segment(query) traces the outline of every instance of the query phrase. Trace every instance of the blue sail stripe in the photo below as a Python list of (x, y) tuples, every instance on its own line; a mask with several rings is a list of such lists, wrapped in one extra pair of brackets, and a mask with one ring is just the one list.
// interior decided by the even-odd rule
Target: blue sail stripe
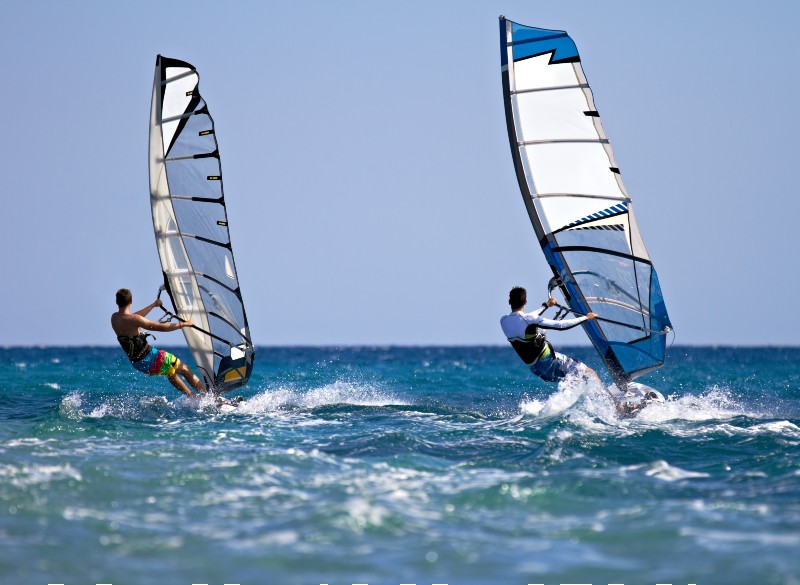
[(512, 44), (513, 60), (515, 61), (552, 52), (550, 63), (580, 60), (576, 45), (565, 31), (560, 31), (528, 27), (512, 22)]

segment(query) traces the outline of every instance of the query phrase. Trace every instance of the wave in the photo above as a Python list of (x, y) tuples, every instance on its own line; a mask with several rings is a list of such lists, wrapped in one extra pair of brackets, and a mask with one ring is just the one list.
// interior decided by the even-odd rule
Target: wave
[[(399, 398), (392, 393), (372, 385), (340, 380), (320, 387), (308, 389), (286, 387), (264, 390), (244, 401), (236, 408), (226, 407), (221, 412), (255, 415), (301, 410), (312, 410), (341, 405), (376, 407), (411, 405), (409, 401)], [(221, 411), (211, 395), (192, 400), (179, 395), (170, 399), (164, 396), (142, 396), (129, 394), (102, 398), (98, 404), (88, 400), (81, 391), (73, 391), (63, 397), (59, 409), (62, 416), (73, 420), (107, 417), (141, 419), (159, 419), (168, 416), (198, 414), (215, 414)]]
[[(752, 425), (753, 419), (762, 421), (766, 415), (750, 408), (735, 397), (730, 391), (715, 385), (698, 394), (670, 394), (663, 403), (652, 403), (633, 416), (620, 416), (606, 388), (597, 382), (578, 379), (567, 379), (560, 382), (554, 392), (545, 399), (523, 399), (519, 404), (519, 408), (524, 417), (536, 424), (557, 420), (572, 423), (584, 431), (595, 432), (608, 432), (625, 435), (656, 428), (670, 434), (688, 436), (711, 432), (746, 433), (774, 433), (800, 439), (800, 428), (788, 421), (774, 421)], [(740, 418), (747, 422), (746, 430), (729, 422)]]
[(305, 390), (288, 387), (280, 387), (276, 389), (265, 390), (241, 403), (236, 410), (242, 413), (250, 414), (265, 413), (291, 409), (312, 410), (327, 406), (342, 405), (365, 406), (379, 407), (412, 404), (407, 401), (399, 398), (392, 393), (369, 384), (363, 384), (346, 381), (336, 381), (321, 387)]

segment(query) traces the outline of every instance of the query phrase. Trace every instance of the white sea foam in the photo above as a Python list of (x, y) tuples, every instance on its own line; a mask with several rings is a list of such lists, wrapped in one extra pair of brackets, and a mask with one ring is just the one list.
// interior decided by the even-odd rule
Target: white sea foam
[(750, 550), (757, 550), (762, 548), (786, 547), (790, 549), (796, 549), (800, 544), (800, 536), (796, 533), (785, 533), (779, 534), (763, 532), (705, 529), (700, 528), (686, 527), (681, 529), (680, 533), (682, 537), (693, 537), (702, 545), (712, 549), (729, 548), (733, 550), (740, 550), (743, 544)]
[(66, 465), (24, 465), (20, 466), (14, 465), (0, 465), (0, 478), (14, 486), (21, 488), (25, 488), (34, 485), (45, 484), (55, 481), (69, 480), (82, 481), (81, 473), (67, 463)]
[(739, 426), (735, 424), (727, 423), (723, 423), (709, 426), (702, 429), (691, 432), (681, 432), (676, 430), (673, 434), (678, 434), (682, 436), (699, 433), (708, 434), (720, 434), (728, 437), (741, 436), (748, 436), (777, 435), (786, 438), (796, 440), (800, 440), (800, 427), (787, 420), (773, 421), (747, 426)]
[(719, 387), (714, 386), (699, 395), (669, 396), (665, 403), (653, 403), (649, 405), (638, 414), (636, 418), (640, 421), (654, 423), (662, 423), (670, 421), (701, 421), (727, 419), (743, 415), (754, 416), (750, 413), (746, 413), (738, 402), (734, 400), (730, 393)]
[(294, 408), (310, 409), (333, 405), (344, 404), (362, 406), (374, 406), (407, 405), (407, 401), (397, 398), (392, 394), (368, 384), (359, 384), (343, 381), (337, 381), (331, 384), (305, 391), (286, 387), (263, 391), (239, 405), (235, 411), (246, 414), (255, 414), (273, 412)]
[(103, 403), (92, 410), (88, 415), (89, 418), (101, 418), (105, 417), (109, 409), (109, 404)]
[(84, 415), (81, 410), (83, 402), (83, 397), (79, 391), (74, 391), (63, 397), (59, 407), (59, 411), (61, 415), (71, 419), (76, 419), (83, 418)]
[(61, 388), (59, 384), (57, 383), (49, 382), (47, 382), (43, 384), (50, 388), (55, 389), (57, 390)]
[(521, 411), (525, 414), (533, 415), (534, 416), (539, 415), (547, 402), (535, 399), (530, 400), (523, 400), (520, 404)]
[(788, 436), (794, 438), (800, 438), (800, 427), (787, 420), (781, 420), (754, 425), (748, 429), (750, 432), (759, 433), (775, 434)]
[(79, 391), (73, 391), (62, 398), (59, 410), (62, 416), (75, 420), (86, 418), (98, 419), (108, 417), (128, 418), (162, 416), (165, 409), (170, 409), (175, 406), (163, 396), (149, 396), (145, 397), (129, 396), (116, 396), (104, 399), (99, 404), (91, 405), (85, 404), (84, 395)]
[(676, 436), (692, 436), (709, 433), (742, 434), (777, 434), (793, 439), (800, 439), (800, 428), (788, 421), (774, 421), (743, 428), (727, 422), (703, 426), (680, 424), (685, 422), (726, 421), (743, 415), (749, 418), (761, 416), (748, 411), (724, 389), (714, 386), (699, 395), (688, 394), (682, 396), (670, 395), (664, 403), (651, 403), (633, 416), (620, 416), (613, 401), (605, 388), (599, 384), (578, 379), (568, 379), (559, 383), (557, 390), (545, 400), (525, 400), (519, 405), (524, 414), (544, 418), (555, 416), (565, 416), (571, 422), (592, 432), (612, 432), (616, 435), (638, 433), (644, 427), (654, 426)]
[(526, 414), (547, 418), (559, 415), (572, 407), (585, 394), (592, 384), (589, 382), (577, 377), (569, 377), (559, 383), (555, 392), (544, 401), (536, 400), (525, 400), (520, 405), (522, 412)]
[(4, 446), (8, 448), (18, 447), (22, 447), (41, 446), (50, 443), (56, 442), (56, 439), (41, 439), (33, 437), (24, 437), (26, 438), (13, 439), (9, 440)]
[(658, 460), (648, 464), (631, 466), (623, 468), (624, 471), (635, 471), (644, 473), (645, 475), (666, 481), (676, 481), (695, 478), (705, 478), (710, 476), (708, 473), (685, 470), (669, 464), (663, 460)]
[(67, 520), (82, 520), (86, 519), (99, 520), (103, 521), (108, 520), (109, 516), (108, 512), (83, 507), (71, 506), (67, 506), (62, 513), (62, 517)]

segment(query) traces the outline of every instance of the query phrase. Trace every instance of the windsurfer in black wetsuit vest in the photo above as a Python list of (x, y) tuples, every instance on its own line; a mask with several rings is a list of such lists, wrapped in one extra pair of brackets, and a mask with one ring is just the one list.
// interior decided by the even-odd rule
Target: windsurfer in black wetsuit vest
[(163, 323), (147, 320), (146, 315), (156, 307), (163, 303), (159, 300), (136, 312), (131, 313), (132, 297), (131, 290), (121, 288), (116, 294), (116, 302), (120, 310), (111, 315), (111, 324), (119, 342), (135, 369), (152, 376), (163, 375), (167, 377), (171, 384), (184, 394), (191, 397), (195, 395), (178, 376), (182, 376), (198, 393), (203, 394), (208, 391), (199, 378), (183, 363), (171, 353), (150, 346), (147, 340), (147, 334), (140, 331), (142, 329), (165, 332), (192, 326), (192, 322)]
[(508, 340), (524, 363), (530, 367), (531, 371), (544, 380), (549, 382), (558, 381), (571, 374), (575, 374), (599, 378), (595, 372), (584, 364), (565, 355), (555, 352), (552, 346), (540, 329), (550, 329), (565, 330), (597, 317), (592, 313), (573, 319), (553, 320), (540, 317), (545, 309), (556, 304), (556, 300), (550, 297), (543, 307), (530, 313), (524, 313), (528, 295), (523, 287), (514, 287), (509, 294), (509, 302), (512, 312), (500, 318), (501, 326)]

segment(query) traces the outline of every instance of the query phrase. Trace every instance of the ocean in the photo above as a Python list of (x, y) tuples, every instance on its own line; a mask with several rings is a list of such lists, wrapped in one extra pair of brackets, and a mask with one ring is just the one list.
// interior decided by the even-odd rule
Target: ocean
[[(672, 347), (665, 368), (640, 379), (669, 397), (633, 418), (619, 418), (601, 386), (574, 381), (548, 385), (534, 377), (508, 347), (258, 348), (251, 384), (239, 392), (247, 401), (231, 413), (183, 398), (165, 379), (150, 379), (133, 370), (119, 348), (0, 348), (0, 582), (5, 584), (222, 585), (414, 584), (485, 585), (563, 584), (800, 584), (800, 348)], [(592, 348), (559, 348), (602, 371)], [(193, 363), (185, 349), (176, 348), (179, 357)]]

